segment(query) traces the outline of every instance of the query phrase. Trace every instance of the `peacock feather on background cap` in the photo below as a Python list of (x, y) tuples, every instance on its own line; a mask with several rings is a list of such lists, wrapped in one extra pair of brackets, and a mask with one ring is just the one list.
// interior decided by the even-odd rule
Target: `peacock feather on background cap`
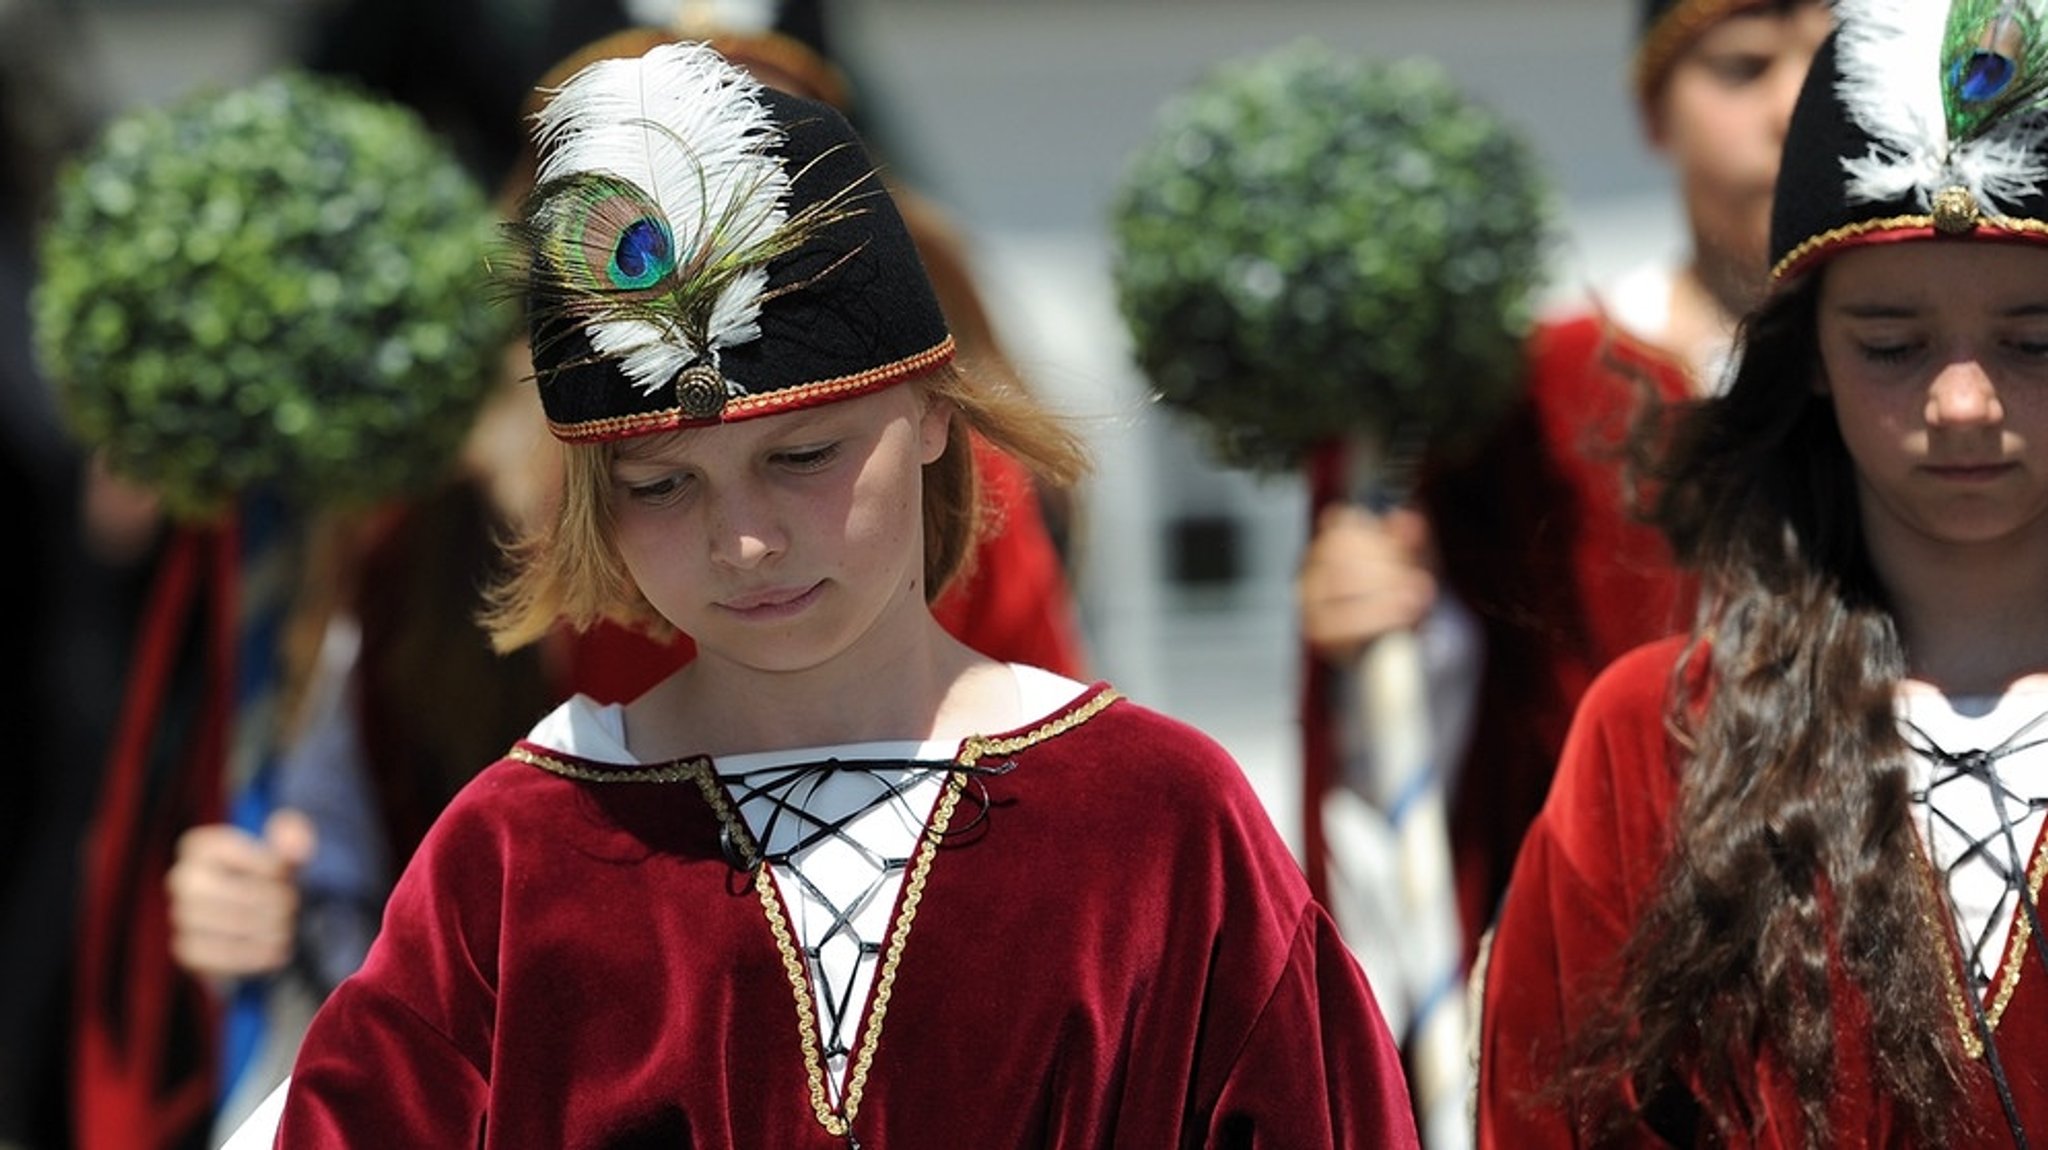
[(1841, 77), (1839, 94), (1850, 116), (1874, 142), (1866, 156), (1844, 159), (1852, 202), (1887, 202), (1910, 196), (1927, 207), (1943, 189), (1966, 189), (1988, 215), (2007, 214), (2014, 203), (2039, 193), (2048, 175), (2042, 149), (2048, 130), (2048, 43), (2038, 0), (1959, 0), (1947, 5), (1917, 0), (1839, 0)]
[[(535, 121), (541, 159), (534, 190), (513, 229), (533, 257), (523, 286), (536, 313), (535, 330), (581, 330), (595, 356), (612, 361), (643, 394), (687, 383), (718, 388), (704, 400), (714, 406), (748, 389), (721, 374), (720, 352), (758, 337), (761, 307), (772, 297), (803, 284), (770, 285), (769, 262), (801, 247), (822, 228), (860, 211), (854, 185), (790, 211), (791, 188), (802, 172), (788, 172), (775, 152), (783, 137), (761, 97), (761, 85), (701, 43), (664, 44), (635, 59), (603, 59), (581, 70), (556, 90)], [(549, 312), (565, 322), (550, 326)]]

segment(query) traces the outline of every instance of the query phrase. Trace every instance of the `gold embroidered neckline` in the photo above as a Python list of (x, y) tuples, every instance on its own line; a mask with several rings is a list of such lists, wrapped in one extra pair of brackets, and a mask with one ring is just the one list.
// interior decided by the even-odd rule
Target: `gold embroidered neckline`
[[(846, 1137), (856, 1117), (879, 1043), (898, 970), (938, 850), (968, 780), (965, 771), (951, 772), (928, 819), (901, 890), (859, 1031), (861, 1038), (849, 1066), (841, 1103), (835, 1111), (829, 1101), (826, 1065), (808, 969), (769, 865), (754, 865), (753, 885), (793, 996), (810, 1103), (816, 1120), (833, 1137)], [(759, 860), (759, 848), (716, 773), (710, 758), (699, 756), (641, 768), (597, 769), (522, 743), (510, 757), (572, 780), (591, 782), (695, 783), (721, 825), (733, 836), (745, 860)], [(990, 758), (1014, 754), (1080, 726), (1122, 697), (1113, 688), (1099, 687), (1022, 734), (996, 737), (972, 736), (962, 741), (954, 764), (971, 768)]]
[[(1923, 925), (1939, 939), (1948, 960), (1942, 963), (1947, 997), (1967, 1056), (1974, 1060), (1985, 1055), (1985, 1037), (1978, 1032), (1962, 969), (1965, 960), (1952, 928), (1923, 913)], [(2016, 905), (2004, 957), (1993, 974), (1990, 997), (1982, 1004), (1986, 1029), (1994, 1033), (2025, 972), (2027, 949), (2032, 938), (2032, 919)], [(2027, 876), (2028, 898), (2037, 904), (2048, 873), (2048, 833), (2036, 841)], [(1946, 906), (1939, 875), (1921, 847), (1916, 851), (1935, 896), (1935, 906)]]

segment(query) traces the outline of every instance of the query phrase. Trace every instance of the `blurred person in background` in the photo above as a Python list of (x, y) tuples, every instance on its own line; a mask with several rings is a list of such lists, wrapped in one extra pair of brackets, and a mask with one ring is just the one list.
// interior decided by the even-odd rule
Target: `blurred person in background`
[(195, 826), (181, 833), (166, 884), (170, 902), (172, 958), (185, 970), (209, 983), (226, 1003), (242, 979), (259, 979), (267, 986), (261, 1015), (228, 1021), (251, 1030), (245, 1058), (225, 1068), (207, 1145), (217, 1145), (288, 1070), (304, 1025), (335, 985), (359, 965), (376, 932), (389, 886), (440, 809), (469, 778), (476, 754), (497, 755), (557, 699), (561, 690), (538, 650), (496, 654), (475, 621), (481, 587), (497, 575), (495, 539), (509, 524), (490, 502), (488, 481), (473, 469), (428, 492), (369, 514), (335, 515), (324, 526), (291, 632), (299, 689), (276, 784), (277, 810), (256, 834), (228, 823)]
[[(1659, 404), (1683, 402), (1717, 387), (1736, 320), (1759, 295), (1767, 269), (1770, 203), (1780, 148), (1800, 82), (1833, 21), (1821, 0), (1647, 0), (1639, 8), (1633, 87), (1646, 138), (1671, 168), (1684, 212), (1689, 249), (1677, 263), (1646, 263), (1539, 326), (1529, 345), (1527, 394), (1485, 444), (1466, 458), (1427, 466), (1418, 508), (1378, 514), (1353, 505), (1333, 505), (1316, 522), (1297, 580), (1298, 617), (1308, 651), (1302, 705), (1309, 858), (1320, 859), (1321, 794), (1370, 769), (1351, 748), (1362, 745), (1334, 683), (1367, 645), (1387, 631), (1416, 626), (1431, 663), (1431, 707), (1448, 781), (1453, 865), (1468, 965), (1477, 958), (1527, 827), (1541, 806), (1577, 699), (1601, 667), (1636, 644), (1684, 626), (1692, 594), (1656, 531), (1636, 518), (1623, 464), (1628, 428), (1651, 393)], [(1317, 493), (1341, 491), (1346, 462), (1333, 453), (1317, 461), (1310, 480)]]
[(59, 164), (88, 141), (106, 111), (98, 61), (75, 6), (47, 0), (0, 0), (0, 477), (9, 511), (14, 617), (5, 630), (5, 659), (25, 688), (7, 691), (2, 705), (12, 761), (6, 802), (0, 804), (0, 1037), (0, 1147), (55, 1148), (71, 1143), (61, 1075), (69, 1053), (68, 1000), (81, 869), (80, 850), (120, 692), (127, 645), (158, 539), (155, 509), (147, 494), (110, 477), (79, 445), (61, 419), (54, 391), (32, 361), (27, 302), (34, 275), (33, 239)]

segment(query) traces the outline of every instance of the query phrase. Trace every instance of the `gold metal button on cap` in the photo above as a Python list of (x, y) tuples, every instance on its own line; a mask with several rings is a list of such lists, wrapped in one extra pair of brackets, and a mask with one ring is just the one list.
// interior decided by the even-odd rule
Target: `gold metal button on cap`
[(1961, 234), (1973, 230), (1981, 220), (1981, 212), (1976, 196), (1967, 187), (1953, 185), (1940, 190), (1933, 198), (1931, 207), (1934, 227), (1943, 234)]
[(722, 411), (728, 398), (726, 385), (720, 371), (708, 365), (700, 364), (684, 370), (678, 378), (676, 385), (679, 406), (686, 417), (696, 420), (716, 418)]

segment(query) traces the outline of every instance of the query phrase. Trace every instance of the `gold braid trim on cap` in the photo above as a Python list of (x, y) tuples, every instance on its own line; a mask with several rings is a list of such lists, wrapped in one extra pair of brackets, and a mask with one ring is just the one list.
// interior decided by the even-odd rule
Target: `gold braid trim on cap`
[[(1946, 229), (1933, 213), (1896, 216), (1860, 221), (1823, 232), (1802, 241), (1777, 262), (1770, 274), (1770, 283), (1774, 288), (1803, 271), (1822, 256), (1838, 248), (1857, 246), (1894, 233), (1923, 233), (1927, 237), (1940, 236), (1954, 238), (1958, 233)], [(1983, 216), (1968, 234), (1989, 240), (2011, 239), (2048, 241), (2048, 221), (2004, 216)]]
[(784, 387), (758, 394), (735, 395), (726, 400), (720, 415), (710, 420), (692, 419), (677, 406), (651, 411), (568, 423), (549, 420), (547, 425), (555, 438), (566, 443), (595, 443), (746, 418), (765, 416), (850, 398), (913, 378), (944, 365), (955, 357), (956, 343), (950, 334), (939, 344), (922, 352), (854, 374)]
[(734, 396), (725, 404), (726, 420), (777, 413), (850, 397), (919, 375), (943, 365), (954, 358), (956, 344), (949, 334), (941, 343), (922, 352), (854, 374), (776, 389), (765, 393)]
[(1662, 15), (1640, 39), (1634, 62), (1634, 84), (1637, 97), (1647, 106), (1680, 55), (1713, 25), (1742, 10), (1766, 6), (1767, 0), (1681, 0)]

